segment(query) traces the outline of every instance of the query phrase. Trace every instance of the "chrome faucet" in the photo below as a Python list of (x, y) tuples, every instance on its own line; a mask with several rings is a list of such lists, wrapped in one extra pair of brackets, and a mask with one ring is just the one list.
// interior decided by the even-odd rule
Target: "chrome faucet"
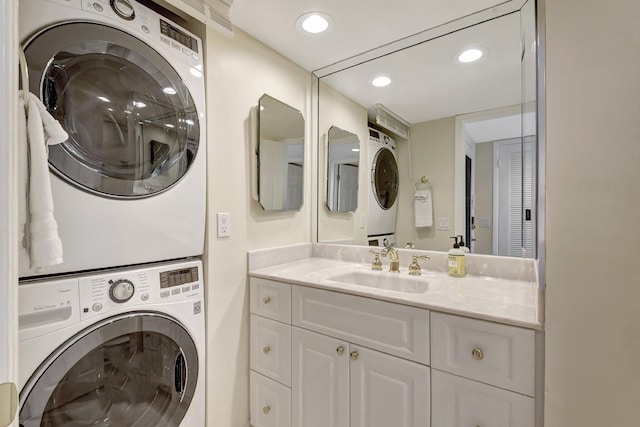
[(381, 251), (380, 255), (385, 257), (389, 254), (390, 261), (389, 272), (399, 272), (399, 256), (397, 250), (391, 246), (387, 246)]

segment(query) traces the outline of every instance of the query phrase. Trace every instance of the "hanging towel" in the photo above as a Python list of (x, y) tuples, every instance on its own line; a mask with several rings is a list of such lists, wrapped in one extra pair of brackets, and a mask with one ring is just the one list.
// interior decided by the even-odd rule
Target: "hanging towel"
[[(29, 114), (19, 114), (19, 147), (18, 151), (19, 159), (19, 217), (22, 247), (19, 255), (28, 257), (30, 267), (38, 272), (42, 267), (57, 265), (63, 262), (62, 244), (57, 231), (57, 223), (53, 215), (53, 201), (51, 191), (48, 162), (48, 150), (47, 146), (61, 143), (67, 140), (68, 136), (62, 127), (48, 112), (37, 96), (30, 93), (27, 110)], [(21, 91), (19, 99), (21, 112), (24, 112), (24, 99)]]
[(416, 190), (414, 194), (414, 204), (415, 226), (416, 228), (425, 227), (431, 227), (433, 224), (433, 218), (432, 209), (433, 211), (431, 189), (427, 189), (425, 190)]

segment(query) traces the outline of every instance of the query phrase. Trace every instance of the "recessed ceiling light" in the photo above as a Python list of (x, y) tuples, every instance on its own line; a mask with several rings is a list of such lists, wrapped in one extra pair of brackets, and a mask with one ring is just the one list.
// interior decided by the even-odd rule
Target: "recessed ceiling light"
[(485, 50), (480, 48), (472, 48), (466, 50), (462, 52), (457, 56), (457, 60), (462, 63), (468, 63), (476, 61), (483, 57), (485, 53)]
[(172, 87), (167, 87), (163, 88), (163, 90), (164, 93), (172, 95), (177, 93), (177, 91)]
[(354, 152), (358, 152), (361, 150), (358, 148), (352, 148), (351, 151)]
[(376, 87), (383, 87), (387, 86), (391, 83), (391, 79), (389, 77), (385, 76), (378, 76), (371, 81), (371, 84)]
[(305, 14), (304, 14), (297, 19), (296, 24), (298, 30), (304, 33), (309, 34), (319, 34), (324, 32), (328, 30), (332, 23), (332, 18), (328, 15), (324, 13), (320, 12), (310, 12)]

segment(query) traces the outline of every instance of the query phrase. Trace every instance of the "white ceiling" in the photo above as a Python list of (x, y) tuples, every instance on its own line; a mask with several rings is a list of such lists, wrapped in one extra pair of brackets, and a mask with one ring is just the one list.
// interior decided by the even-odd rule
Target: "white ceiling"
[[(325, 77), (321, 80), (367, 108), (379, 102), (408, 122), (413, 123), (521, 103), (520, 69), (520, 15), (514, 13), (424, 43)], [(253, 36), (307, 70), (314, 71), (406, 37), (440, 26), (444, 34), (451, 24), (442, 26), (456, 19), (484, 10), (481, 15), (486, 18), (488, 12), (503, 10), (505, 4), (522, 4), (523, 0), (399, 0), (392, 2), (380, 0), (234, 0), (231, 10), (231, 18), (234, 25)], [(321, 11), (333, 17), (333, 24), (329, 32), (319, 35), (302, 35), (295, 26), (298, 16), (311, 11)], [(487, 50), (486, 57), (474, 64), (461, 64), (454, 61), (456, 54), (469, 46), (481, 46)], [(393, 81), (391, 85), (382, 89), (371, 86), (369, 81), (379, 73), (389, 76)]]

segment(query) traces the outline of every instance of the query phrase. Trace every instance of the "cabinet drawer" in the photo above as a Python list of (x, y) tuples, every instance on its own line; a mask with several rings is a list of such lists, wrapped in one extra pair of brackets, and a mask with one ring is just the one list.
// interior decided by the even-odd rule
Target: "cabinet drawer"
[(437, 369), (484, 382), (531, 396), (535, 396), (535, 342), (534, 331), (516, 327), (438, 313), (431, 313), (432, 350), (432, 367)]
[(252, 314), (257, 314), (268, 318), (286, 323), (291, 323), (291, 285), (283, 283), (260, 278), (250, 278), (250, 310)]
[(535, 427), (535, 402), (533, 398), (432, 369), (431, 373), (432, 383), (432, 427), (455, 427), (478, 426), (505, 427)]
[(251, 370), (250, 375), (250, 421), (252, 426), (257, 427), (290, 427), (290, 415), (291, 411), (290, 394), (290, 389)]
[(390, 354), (425, 364), (429, 364), (429, 314), (427, 310), (361, 297), (299, 286), (292, 286), (292, 323), (297, 326), (342, 339)]
[(251, 315), (250, 326), (251, 347), (250, 360), (250, 368), (272, 379), (289, 386), (291, 385), (291, 326), (255, 315)]

